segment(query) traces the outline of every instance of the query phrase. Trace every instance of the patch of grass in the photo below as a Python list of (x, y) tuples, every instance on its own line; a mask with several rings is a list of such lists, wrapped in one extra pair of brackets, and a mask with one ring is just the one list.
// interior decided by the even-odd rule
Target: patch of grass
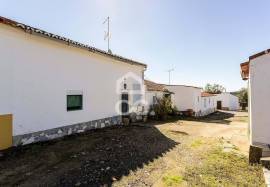
[(204, 142), (200, 139), (198, 139), (194, 140), (191, 144), (192, 149), (193, 148), (197, 148), (201, 146), (201, 144), (202, 146)]
[(183, 182), (183, 178), (182, 176), (174, 175), (167, 175), (163, 177), (162, 180), (166, 186), (177, 186)]
[(207, 152), (202, 158), (202, 163), (194, 166), (191, 166), (186, 170), (185, 179), (188, 183), (192, 185), (207, 186), (264, 186), (264, 182), (262, 174), (262, 170), (260, 165), (254, 166), (249, 165), (247, 157), (237, 154), (233, 152), (223, 152), (222, 148), (216, 146), (215, 148)]

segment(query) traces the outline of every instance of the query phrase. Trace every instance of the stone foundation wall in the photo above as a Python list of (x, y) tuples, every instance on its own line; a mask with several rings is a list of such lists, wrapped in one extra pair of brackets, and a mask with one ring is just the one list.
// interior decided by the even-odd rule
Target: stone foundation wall
[(93, 129), (103, 128), (105, 127), (122, 124), (122, 117), (120, 116), (113, 116), (115, 117), (110, 117), (108, 118), (91, 121), (77, 124), (51, 129), (46, 130), (22, 135), (14, 136), (13, 139), (13, 146), (16, 146), (29, 144), (42, 141), (46, 141), (72, 134), (80, 133)]
[(253, 142), (251, 146), (253, 146), (260, 147), (262, 150), (262, 156), (265, 157), (270, 157), (270, 144), (268, 144), (257, 142)]

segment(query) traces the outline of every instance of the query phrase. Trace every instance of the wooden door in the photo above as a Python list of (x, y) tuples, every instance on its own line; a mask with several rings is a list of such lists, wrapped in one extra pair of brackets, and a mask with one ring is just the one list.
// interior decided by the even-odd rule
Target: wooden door
[(222, 108), (222, 101), (217, 101), (217, 109), (221, 110)]

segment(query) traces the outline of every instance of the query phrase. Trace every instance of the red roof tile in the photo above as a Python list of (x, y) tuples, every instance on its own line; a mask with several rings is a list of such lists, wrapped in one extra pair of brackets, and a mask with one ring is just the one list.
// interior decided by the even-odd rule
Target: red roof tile
[(249, 76), (249, 66), (250, 62), (249, 61), (241, 64), (240, 63), (241, 71), (241, 75), (243, 80), (248, 80)]
[(208, 97), (215, 96), (215, 94), (213, 94), (206, 92), (202, 92), (201, 95), (201, 97)]
[(164, 91), (165, 90), (165, 86), (163, 84), (159, 84), (148, 80), (144, 80), (144, 82), (148, 91)]

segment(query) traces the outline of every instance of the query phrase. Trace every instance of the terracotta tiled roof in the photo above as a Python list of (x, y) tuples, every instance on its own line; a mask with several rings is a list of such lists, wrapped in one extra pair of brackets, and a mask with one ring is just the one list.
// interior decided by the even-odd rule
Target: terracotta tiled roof
[(255, 54), (251, 56), (250, 56), (248, 61), (240, 64), (241, 71), (241, 75), (243, 80), (248, 80), (249, 78), (249, 67), (250, 61), (261, 56), (265, 55), (270, 53), (270, 49), (266, 49), (268, 50), (265, 50), (256, 54)]
[(163, 84), (159, 84), (148, 80), (144, 80), (144, 82), (148, 91), (164, 91), (165, 90), (165, 86)]
[(208, 97), (215, 96), (215, 94), (213, 94), (206, 92), (202, 92), (201, 95), (201, 97)]
[(165, 85), (168, 86), (178, 86), (187, 87), (199, 89), (203, 89), (200, 87), (193, 86), (185, 85)]
[(249, 61), (241, 64), (240, 63), (241, 71), (241, 75), (243, 80), (248, 80), (249, 76)]
[(158, 91), (168, 93), (174, 94), (172, 93), (174, 92), (170, 92), (170, 91), (166, 89), (164, 84), (159, 84), (148, 80), (144, 80), (144, 81), (147, 91)]
[(27, 33), (31, 34), (35, 34), (46, 38), (51, 39), (55, 41), (62, 42), (68, 45), (87, 50), (93, 53), (95, 53), (109, 57), (126, 63), (143, 66), (144, 66), (146, 69), (147, 65), (140, 62), (117, 55), (109, 53), (103, 50), (98, 49), (84, 44), (78, 42), (61, 36), (47, 32), (43, 30), (39, 29), (26, 25), (22, 23), (17, 22), (13, 20), (3, 17), (0, 16), (0, 23), (19, 29)]

